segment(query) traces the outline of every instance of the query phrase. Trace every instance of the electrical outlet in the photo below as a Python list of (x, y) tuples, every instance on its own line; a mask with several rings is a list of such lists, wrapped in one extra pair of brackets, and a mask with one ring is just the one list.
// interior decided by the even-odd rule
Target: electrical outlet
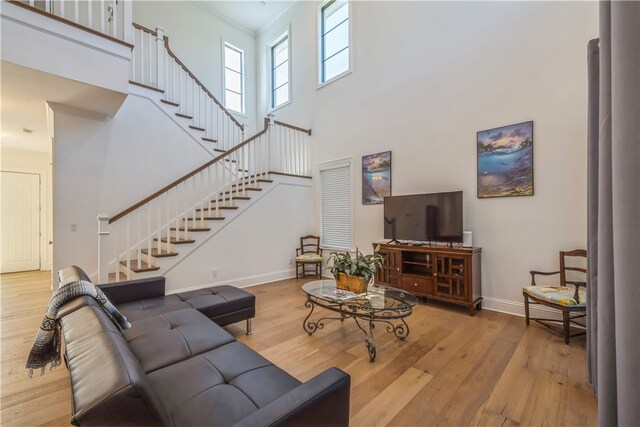
[(289, 265), (293, 265), (293, 258), (289, 258)]
[(213, 278), (217, 277), (217, 269), (213, 268), (215, 269), (212, 269), (212, 276)]
[(78, 225), (76, 224), (70, 224), (70, 231), (73, 232), (74, 232), (78, 230)]

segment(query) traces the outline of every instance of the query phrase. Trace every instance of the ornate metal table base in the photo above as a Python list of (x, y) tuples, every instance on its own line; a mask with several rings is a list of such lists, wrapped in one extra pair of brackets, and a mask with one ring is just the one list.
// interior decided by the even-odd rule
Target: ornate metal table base
[[(399, 340), (403, 341), (409, 336), (409, 328), (404, 318), (411, 313), (410, 306), (408, 313), (406, 311), (407, 307), (402, 307), (405, 310), (401, 318), (396, 312), (391, 310), (380, 313), (373, 314), (360, 312), (356, 306), (350, 306), (348, 302), (342, 303), (329, 304), (325, 301), (320, 301), (316, 298), (308, 295), (305, 305), (310, 311), (303, 323), (304, 330), (311, 336), (318, 330), (323, 329), (327, 320), (339, 320), (343, 321), (347, 318), (353, 318), (357, 326), (365, 334), (365, 343), (369, 356), (370, 362), (374, 361), (376, 357), (376, 345), (374, 331), (377, 323), (387, 323), (386, 332), (394, 334)], [(339, 317), (323, 317), (314, 321), (310, 319), (316, 305), (318, 305), (326, 309), (339, 313)], [(400, 323), (394, 324), (391, 320), (399, 320)]]

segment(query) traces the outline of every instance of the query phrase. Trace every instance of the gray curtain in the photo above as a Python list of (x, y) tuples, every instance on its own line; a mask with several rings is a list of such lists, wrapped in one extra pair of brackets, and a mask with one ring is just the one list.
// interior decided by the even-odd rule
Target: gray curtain
[(640, 2), (601, 2), (600, 4), (600, 39), (591, 41), (588, 46), (589, 87), (588, 164), (588, 292), (589, 296), (587, 350), (590, 379), (598, 398), (599, 425), (640, 426)]

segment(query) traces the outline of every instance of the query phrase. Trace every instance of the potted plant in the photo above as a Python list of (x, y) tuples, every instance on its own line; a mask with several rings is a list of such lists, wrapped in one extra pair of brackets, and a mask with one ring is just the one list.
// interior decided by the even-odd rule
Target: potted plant
[(378, 246), (373, 254), (365, 255), (356, 248), (356, 253), (353, 258), (349, 252), (342, 253), (334, 252), (330, 253), (328, 268), (336, 279), (336, 288), (350, 291), (356, 293), (364, 293), (374, 276), (376, 269), (382, 267), (383, 261), (382, 256), (378, 254)]

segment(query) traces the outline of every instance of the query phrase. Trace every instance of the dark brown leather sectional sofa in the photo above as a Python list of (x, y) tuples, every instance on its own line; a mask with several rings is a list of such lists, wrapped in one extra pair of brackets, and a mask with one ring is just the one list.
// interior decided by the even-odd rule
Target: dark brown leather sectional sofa
[[(234, 338), (211, 319), (221, 319), (222, 323), (247, 319), (254, 314), (239, 302), (249, 293), (233, 288), (226, 295), (234, 309), (216, 303), (222, 298), (217, 290), (199, 291), (192, 295), (164, 296), (164, 281), (147, 281), (101, 286), (104, 292), (132, 323), (132, 328), (122, 334), (91, 297), (80, 297), (64, 305), (59, 312), (65, 344), (65, 360), (70, 374), (73, 406), (72, 422), (76, 425), (127, 426), (157, 425), (166, 426), (245, 426), (306, 425), (347, 426), (349, 421), (350, 378), (347, 374), (333, 367), (303, 384)], [(69, 267), (60, 272), (61, 283), (88, 278), (78, 267)]]

